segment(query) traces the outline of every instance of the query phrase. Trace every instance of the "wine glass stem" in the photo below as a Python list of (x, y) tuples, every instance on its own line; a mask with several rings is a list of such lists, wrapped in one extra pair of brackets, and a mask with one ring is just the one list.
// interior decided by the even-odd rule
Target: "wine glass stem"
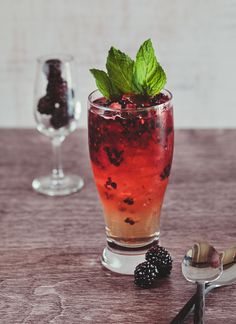
[(62, 166), (61, 149), (61, 145), (63, 141), (63, 138), (59, 137), (54, 137), (52, 140), (53, 158), (53, 163), (52, 178), (53, 180), (58, 182), (64, 178), (64, 174)]

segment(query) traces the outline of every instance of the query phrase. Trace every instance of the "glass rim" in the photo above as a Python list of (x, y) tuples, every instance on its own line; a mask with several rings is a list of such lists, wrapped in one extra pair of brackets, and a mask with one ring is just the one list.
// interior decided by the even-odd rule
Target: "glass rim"
[[(94, 101), (92, 101), (92, 96), (97, 93), (100, 93), (102, 97), (103, 97), (100, 91), (97, 89), (91, 92), (88, 97), (88, 101), (90, 105), (98, 109), (109, 111), (114, 111), (118, 112), (123, 111), (121, 112), (129, 111), (133, 111), (131, 112), (138, 111), (143, 111), (153, 109), (161, 109), (168, 106), (168, 105), (172, 100), (173, 96), (171, 92), (167, 89), (166, 90), (165, 88), (160, 91), (163, 92), (168, 95), (169, 99), (165, 103), (157, 104), (152, 106), (146, 107), (130, 108), (115, 108), (104, 106), (94, 103)], [(90, 110), (90, 107), (89, 108)]]
[(43, 63), (48, 60), (53, 59), (58, 59), (62, 61), (63, 62), (70, 62), (74, 60), (74, 56), (70, 54), (56, 53), (51, 53), (53, 54), (48, 54), (37, 57), (37, 62), (42, 63)]

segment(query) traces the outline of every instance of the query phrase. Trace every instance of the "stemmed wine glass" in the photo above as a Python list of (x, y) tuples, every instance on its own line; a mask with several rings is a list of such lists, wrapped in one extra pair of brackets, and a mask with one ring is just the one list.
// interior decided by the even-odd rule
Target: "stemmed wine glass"
[(70, 194), (81, 189), (84, 183), (82, 178), (77, 175), (64, 175), (61, 157), (61, 145), (65, 138), (77, 128), (80, 111), (80, 103), (76, 99), (72, 77), (72, 67), (74, 63), (73, 57), (69, 55), (58, 55), (54, 56), (44, 56), (37, 59), (37, 69), (34, 99), (34, 115), (37, 125), (37, 130), (51, 139), (53, 151), (53, 165), (52, 174), (37, 178), (33, 180), (32, 186), (36, 191), (49, 196), (61, 196)]

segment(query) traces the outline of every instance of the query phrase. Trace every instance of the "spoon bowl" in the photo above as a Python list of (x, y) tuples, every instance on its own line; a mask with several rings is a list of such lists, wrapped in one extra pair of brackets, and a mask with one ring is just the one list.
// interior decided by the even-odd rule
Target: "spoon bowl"
[(222, 271), (222, 255), (216, 251), (214, 247), (204, 242), (195, 243), (192, 248), (188, 251), (184, 257), (182, 264), (182, 272), (184, 276), (188, 281), (196, 283), (196, 282), (201, 283), (206, 283), (214, 281), (221, 275)]

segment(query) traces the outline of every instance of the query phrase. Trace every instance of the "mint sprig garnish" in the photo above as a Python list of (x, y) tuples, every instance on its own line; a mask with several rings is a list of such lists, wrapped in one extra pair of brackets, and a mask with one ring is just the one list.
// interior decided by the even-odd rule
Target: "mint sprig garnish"
[(97, 86), (101, 93), (108, 99), (115, 100), (119, 98), (124, 94), (130, 94), (153, 97), (159, 93), (164, 87), (166, 83), (166, 76), (164, 70), (158, 62), (150, 38), (142, 44), (137, 53), (135, 62), (128, 55), (113, 47), (110, 48), (106, 63), (107, 73), (101, 70), (93, 69), (90, 70), (95, 78)]

